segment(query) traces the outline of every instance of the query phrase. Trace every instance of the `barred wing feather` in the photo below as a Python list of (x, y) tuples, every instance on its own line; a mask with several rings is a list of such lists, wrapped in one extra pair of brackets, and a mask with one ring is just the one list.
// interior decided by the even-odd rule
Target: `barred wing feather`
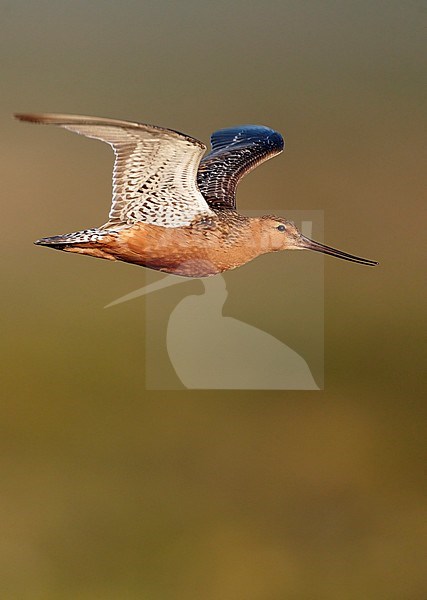
[(214, 215), (199, 190), (196, 181), (198, 166), (206, 148), (202, 142), (178, 132), (156, 126), (117, 120), (92, 117), (70, 115), (38, 114), (15, 115), (21, 120), (56, 125), (85, 136), (103, 141), (111, 145), (115, 154), (112, 201), (108, 225), (123, 225), (144, 222), (165, 227), (177, 227), (189, 225), (195, 218), (202, 218)]
[(244, 125), (220, 130), (212, 134), (211, 141), (212, 150), (207, 156), (203, 158), (200, 164), (197, 176), (198, 187), (212, 208), (236, 208), (236, 189), (240, 179), (260, 164), (278, 154), (284, 149), (284, 140), (279, 133), (267, 127), (254, 125)]

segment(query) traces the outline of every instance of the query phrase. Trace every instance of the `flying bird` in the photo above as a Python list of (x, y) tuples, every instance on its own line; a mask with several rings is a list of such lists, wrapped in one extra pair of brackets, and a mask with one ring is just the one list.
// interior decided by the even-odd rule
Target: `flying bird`
[(181, 276), (200, 277), (214, 275), (243, 265), (262, 254), (283, 250), (308, 249), (373, 267), (377, 262), (351, 255), (307, 238), (297, 229), (293, 222), (278, 216), (247, 217), (236, 211), (236, 189), (240, 179), (260, 164), (284, 151), (284, 140), (279, 133), (267, 127), (256, 125), (244, 125), (215, 131), (211, 137), (211, 151), (203, 158), (206, 148), (203, 143), (185, 134), (158, 126), (105, 118), (55, 114), (15, 114), (22, 121), (60, 126), (73, 132), (108, 143), (114, 151), (112, 204), (107, 222), (102, 226), (72, 233), (42, 238), (36, 244), (64, 251), (88, 255), (109, 260), (118, 260)]

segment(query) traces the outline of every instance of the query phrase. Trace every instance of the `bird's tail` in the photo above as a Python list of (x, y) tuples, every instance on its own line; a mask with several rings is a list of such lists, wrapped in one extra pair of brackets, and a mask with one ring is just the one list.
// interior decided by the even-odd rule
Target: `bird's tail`
[(50, 237), (42, 238), (34, 242), (37, 245), (45, 246), (57, 249), (64, 250), (70, 246), (89, 244), (93, 244), (102, 241), (107, 241), (106, 238), (116, 235), (118, 233), (109, 229), (104, 230), (100, 228), (94, 228), (76, 232), (60, 235)]

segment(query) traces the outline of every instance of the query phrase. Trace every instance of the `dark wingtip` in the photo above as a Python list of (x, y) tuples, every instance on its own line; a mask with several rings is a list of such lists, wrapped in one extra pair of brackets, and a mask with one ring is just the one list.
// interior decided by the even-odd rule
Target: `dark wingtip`
[(33, 114), (19, 113), (14, 113), (13, 116), (16, 119), (21, 121), (32, 122), (38, 122), (39, 120), (37, 116), (38, 115)]
[(33, 123), (40, 124), (47, 124), (51, 123), (55, 124), (56, 123), (55, 119), (56, 115), (45, 114), (41, 113), (40, 114), (34, 113), (14, 113), (13, 116), (16, 119), (20, 121)]

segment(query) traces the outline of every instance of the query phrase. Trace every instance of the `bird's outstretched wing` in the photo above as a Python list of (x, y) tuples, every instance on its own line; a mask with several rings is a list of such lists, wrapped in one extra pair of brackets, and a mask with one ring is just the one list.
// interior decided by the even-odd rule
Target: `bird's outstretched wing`
[(202, 156), (206, 149), (205, 145), (195, 139), (178, 132), (156, 126), (111, 119), (71, 115), (43, 114), (16, 114), (17, 119), (31, 122), (56, 125), (77, 133), (106, 142), (112, 146), (115, 154), (112, 201), (108, 225), (132, 224), (138, 222), (144, 222), (165, 227), (177, 227), (189, 225), (194, 219), (214, 215), (196, 185), (197, 170)]
[(261, 163), (280, 153), (284, 147), (284, 140), (278, 132), (263, 126), (251, 125), (244, 125), (220, 130), (212, 134), (211, 139), (212, 151), (201, 161), (197, 176), (197, 184), (204, 197), (212, 208), (228, 208), (235, 209), (236, 205), (235, 197), (237, 184), (241, 178)]

